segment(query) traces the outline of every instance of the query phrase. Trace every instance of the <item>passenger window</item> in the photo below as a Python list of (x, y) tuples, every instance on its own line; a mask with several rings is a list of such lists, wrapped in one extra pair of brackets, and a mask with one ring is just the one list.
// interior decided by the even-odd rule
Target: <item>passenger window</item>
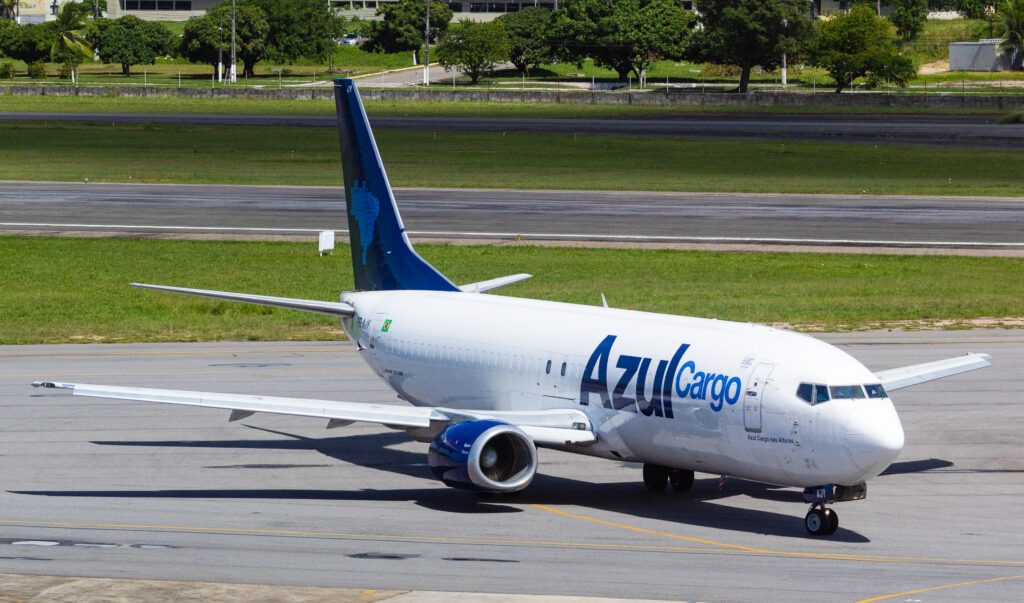
[(860, 399), (865, 397), (864, 392), (860, 385), (850, 385), (846, 386), (831, 386), (830, 391), (833, 399)]
[(797, 396), (801, 399), (808, 403), (813, 403), (813, 385), (808, 383), (801, 383), (798, 387), (797, 392)]
[(561, 369), (560, 373), (563, 378), (566, 374), (567, 364), (568, 363), (564, 362), (561, 365)]
[(830, 400), (829, 391), (828, 387), (823, 385), (817, 384), (819, 385), (815, 385), (815, 404), (820, 403), (827, 402)]
[(882, 385), (880, 384), (873, 384), (869, 385), (864, 386), (867, 392), (867, 396), (870, 398), (887, 398), (887, 394)]
[(550, 374), (552, 365), (552, 361), (549, 359), (546, 364), (546, 374)]

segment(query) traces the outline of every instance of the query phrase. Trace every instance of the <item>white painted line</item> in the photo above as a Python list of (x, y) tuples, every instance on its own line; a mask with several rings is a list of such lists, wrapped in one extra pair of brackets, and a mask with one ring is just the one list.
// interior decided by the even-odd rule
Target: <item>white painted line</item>
[[(777, 244), (832, 246), (901, 246), (924, 247), (993, 247), (1024, 248), (1024, 242), (925, 241), (895, 240), (825, 239), (761, 237), (638, 235), (559, 233), (491, 232), (458, 231), (407, 231), (408, 235), (416, 237), (487, 238), (537, 240), (575, 240), (640, 242), (720, 243)], [(147, 230), (223, 232), (286, 233), (320, 233), (323, 229), (201, 226), (103, 224), (26, 223), (12, 222), (0, 222), (1, 227), (80, 229)], [(336, 234), (347, 235), (348, 230), (334, 230)]]

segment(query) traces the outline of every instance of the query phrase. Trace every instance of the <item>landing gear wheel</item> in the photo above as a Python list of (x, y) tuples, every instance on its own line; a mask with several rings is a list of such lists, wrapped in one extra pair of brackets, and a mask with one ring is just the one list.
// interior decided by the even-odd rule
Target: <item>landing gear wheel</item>
[(686, 491), (690, 490), (694, 482), (694, 472), (689, 470), (675, 469), (668, 470), (669, 481), (673, 489), (677, 491)]
[(827, 529), (823, 534), (829, 535), (833, 534), (837, 531), (839, 523), (838, 518), (838, 514), (833, 509), (827, 508), (824, 511), (826, 518), (828, 522)]
[(816, 536), (826, 534), (831, 522), (826, 516), (824, 510), (817, 508), (812, 508), (805, 517), (805, 527), (809, 533)]
[(643, 464), (643, 482), (646, 489), (653, 492), (659, 492), (665, 490), (667, 483), (669, 474), (668, 469), (662, 466), (650, 464)]

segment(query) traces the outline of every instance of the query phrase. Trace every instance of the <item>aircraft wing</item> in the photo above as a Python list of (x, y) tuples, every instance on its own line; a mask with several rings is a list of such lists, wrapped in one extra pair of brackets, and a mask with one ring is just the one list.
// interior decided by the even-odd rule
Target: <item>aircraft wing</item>
[(52, 382), (34, 382), (33, 387), (68, 389), (76, 396), (98, 397), (226, 409), (233, 411), (230, 420), (237, 420), (258, 412), (325, 418), (330, 420), (329, 427), (344, 425), (353, 422), (370, 422), (408, 431), (417, 439), (430, 438), (448, 424), (483, 418), (500, 420), (517, 426), (540, 445), (588, 444), (596, 440), (589, 421), (582, 412), (570, 409), (527, 412), (494, 412), (309, 399), (100, 385)]
[(920, 364), (880, 371), (875, 373), (876, 377), (880, 380), (885, 390), (892, 391), (960, 373), (990, 366), (990, 355), (969, 353), (962, 356)]
[(351, 316), (355, 313), (351, 305), (341, 302), (333, 302), (268, 296), (189, 288), (135, 283), (131, 283), (132, 287), (192, 295), (224, 300), (262, 305), (287, 309), (339, 316)]

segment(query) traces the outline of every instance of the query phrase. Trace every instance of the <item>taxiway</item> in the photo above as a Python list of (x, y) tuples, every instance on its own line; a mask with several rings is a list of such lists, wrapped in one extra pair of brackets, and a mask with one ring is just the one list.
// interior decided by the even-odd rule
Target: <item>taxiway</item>
[(327, 431), (322, 420), (260, 414), (229, 424), (226, 411), (82, 398), (28, 386), (41, 379), (399, 403), (344, 342), (0, 346), (0, 573), (227, 582), (367, 589), (406, 589), (711, 600), (858, 601), (926, 590), (915, 599), (1019, 601), (1024, 584), (1024, 528), (1015, 520), (1024, 514), (1024, 409), (1021, 405), (1024, 332), (1012, 330), (873, 332), (824, 336), (876, 370), (972, 352), (990, 352), (993, 367), (893, 393), (908, 438), (902, 455), (884, 475), (870, 482), (867, 500), (837, 505), (842, 527), (833, 538), (813, 538), (804, 532), (801, 492), (730, 479), (719, 489), (718, 476), (700, 475), (691, 493), (650, 494), (642, 488), (639, 467), (542, 450), (538, 479), (517, 497), (482, 499), (445, 487), (430, 476), (424, 446), (395, 431), (362, 425)]

